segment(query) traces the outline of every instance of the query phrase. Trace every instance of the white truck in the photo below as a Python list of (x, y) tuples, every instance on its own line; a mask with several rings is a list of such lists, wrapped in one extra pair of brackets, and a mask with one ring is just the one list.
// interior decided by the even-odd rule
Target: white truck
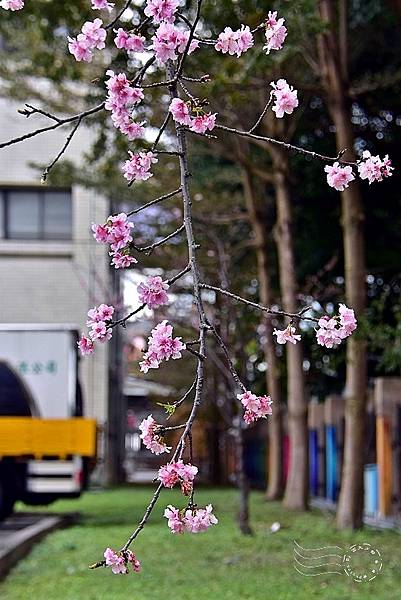
[(21, 500), (28, 504), (47, 504), (60, 497), (78, 497), (86, 485), (89, 471), (96, 459), (96, 421), (83, 418), (83, 401), (78, 375), (77, 332), (73, 326), (58, 325), (0, 324), (0, 519), (8, 515), (12, 510), (16, 500)]

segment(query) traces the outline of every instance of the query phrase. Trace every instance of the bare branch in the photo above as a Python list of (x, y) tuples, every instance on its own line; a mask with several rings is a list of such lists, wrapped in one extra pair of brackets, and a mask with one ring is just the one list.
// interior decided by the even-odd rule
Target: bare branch
[(305, 320), (317, 323), (319, 319), (311, 317), (305, 317), (304, 313), (311, 309), (307, 306), (297, 313), (291, 313), (266, 307), (260, 304), (246, 299), (238, 295), (232, 293), (227, 290), (218, 287), (203, 283), (199, 285), (203, 289), (208, 289), (224, 295), (229, 297), (237, 301), (267, 313), (283, 317), (288, 317), (292, 319)]
[(171, 197), (175, 196), (181, 192), (181, 187), (179, 187), (179, 188), (167, 194), (161, 196), (151, 201), (150, 201), (144, 205), (127, 213), (127, 216), (131, 216), (138, 213), (143, 210), (144, 210), (149, 207), (165, 200)]

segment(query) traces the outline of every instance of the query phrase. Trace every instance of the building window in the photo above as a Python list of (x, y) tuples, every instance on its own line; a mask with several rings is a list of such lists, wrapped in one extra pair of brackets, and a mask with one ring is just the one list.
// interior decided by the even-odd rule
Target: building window
[(21, 189), (11, 188), (7, 189), (3, 188), (0, 192), (0, 238), (7, 239), (34, 240), (70, 240), (72, 236), (72, 202), (70, 190), (47, 190), (31, 188)]

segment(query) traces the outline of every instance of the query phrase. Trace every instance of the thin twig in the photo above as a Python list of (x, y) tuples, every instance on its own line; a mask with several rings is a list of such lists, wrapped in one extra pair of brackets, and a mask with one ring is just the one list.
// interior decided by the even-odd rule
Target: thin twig
[(42, 183), (46, 182), (47, 177), (49, 173), (54, 166), (65, 152), (67, 149), (82, 121), (82, 117), (80, 117), (71, 131), (66, 140), (63, 146), (58, 154), (55, 158), (45, 169), (42, 175), (41, 179)]
[(179, 228), (174, 231), (164, 238), (148, 246), (144, 247), (133, 246), (134, 249), (139, 252), (146, 252), (147, 254), (151, 254), (155, 248), (156, 248), (162, 245), (177, 235), (182, 231), (185, 229), (185, 224), (182, 224)]
[(124, 6), (117, 15), (109, 24), (104, 27), (107, 30), (111, 29), (120, 19), (121, 17), (124, 13), (130, 6), (131, 5), (133, 0), (127, 0)]
[(143, 210), (147, 209), (149, 207), (165, 200), (171, 197), (175, 196), (181, 192), (181, 187), (178, 188), (178, 189), (168, 193), (155, 199), (151, 201), (150, 201), (144, 205), (127, 213), (127, 217), (138, 213)]
[(267, 313), (283, 317), (288, 317), (292, 319), (305, 320), (317, 323), (319, 319), (311, 317), (305, 317), (304, 313), (311, 309), (308, 307), (303, 308), (300, 312), (296, 313), (291, 313), (284, 311), (263, 306), (263, 305), (246, 299), (238, 295), (232, 293), (227, 290), (223, 289), (219, 287), (203, 283), (199, 284), (202, 289), (207, 289), (222, 294), (231, 298), (236, 301), (240, 302)]
[(57, 120), (53, 125), (46, 126), (30, 132), (16, 138), (0, 143), (0, 149), (4, 148), (31, 138), (43, 133), (56, 129), (61, 126), (79, 120), (81, 120), (86, 117), (94, 114), (104, 109), (104, 101), (102, 103), (92, 108), (75, 115), (61, 119)]

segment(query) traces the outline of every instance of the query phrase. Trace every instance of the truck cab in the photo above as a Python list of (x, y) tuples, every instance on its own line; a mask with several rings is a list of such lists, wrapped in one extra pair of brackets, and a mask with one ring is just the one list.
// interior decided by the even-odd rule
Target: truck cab
[(96, 421), (84, 418), (84, 406), (78, 374), (77, 331), (73, 326), (15, 324), (11, 325), (0, 325), (0, 519), (10, 514), (16, 501), (21, 500), (28, 504), (47, 504), (61, 497), (78, 497), (87, 485), (89, 470), (94, 466), (96, 458)]

